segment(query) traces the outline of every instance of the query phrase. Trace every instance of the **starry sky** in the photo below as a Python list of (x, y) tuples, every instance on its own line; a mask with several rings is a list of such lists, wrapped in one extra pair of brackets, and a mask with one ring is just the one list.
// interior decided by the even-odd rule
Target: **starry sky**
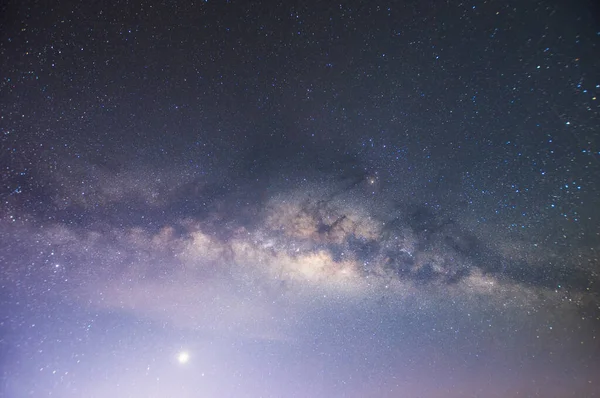
[(600, 145), (600, 7), (591, 0), (507, 1), (230, 1), (8, 1), (0, 13), (0, 396), (73, 398), (370, 397), (600, 397)]

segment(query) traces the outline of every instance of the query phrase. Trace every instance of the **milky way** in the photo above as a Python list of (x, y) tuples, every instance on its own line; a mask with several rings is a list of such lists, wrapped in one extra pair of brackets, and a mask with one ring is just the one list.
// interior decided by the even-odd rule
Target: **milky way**
[(589, 55), (599, 43), (591, 21), (580, 22), (586, 7), (569, 12), (561, 5), (448, 4), (429, 10), (417, 5), (360, 3), (316, 7), (205, 2), (201, 5), (122, 5), (123, 13), (96, 5), (39, 9), (13, 4), (6, 7), (14, 20), (2, 35), (3, 76), (1, 103), (0, 309), (1, 395), (9, 397), (534, 397), (598, 396), (600, 306), (598, 256), (598, 153), (596, 148), (600, 86), (598, 59)]

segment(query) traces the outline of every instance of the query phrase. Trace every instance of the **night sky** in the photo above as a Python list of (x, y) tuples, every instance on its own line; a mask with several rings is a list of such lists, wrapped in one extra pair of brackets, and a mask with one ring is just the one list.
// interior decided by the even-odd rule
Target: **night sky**
[(557, 1), (283, 1), (15, 1), (2, 2), (0, 13), (0, 397), (118, 398), (271, 397), (323, 398), (600, 397), (600, 87), (600, 7), (591, 0)]

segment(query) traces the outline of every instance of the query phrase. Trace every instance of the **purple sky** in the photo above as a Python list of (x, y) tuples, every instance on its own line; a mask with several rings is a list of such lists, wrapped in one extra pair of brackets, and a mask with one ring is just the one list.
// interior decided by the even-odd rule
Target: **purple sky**
[(600, 397), (599, 223), (597, 219), (600, 168), (598, 146), (600, 71), (598, 22), (588, 4), (553, 2), (372, 2), (326, 3), (207, 1), (199, 4), (142, 2), (37, 4), (28, 1), (6, 3), (0, 38), (0, 200), (0, 395), (12, 398), (219, 397)]

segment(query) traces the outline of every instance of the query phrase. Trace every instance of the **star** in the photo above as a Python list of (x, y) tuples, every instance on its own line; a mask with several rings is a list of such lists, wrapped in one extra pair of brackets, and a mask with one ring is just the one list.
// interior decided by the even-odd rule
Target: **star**
[(188, 352), (186, 351), (182, 351), (178, 353), (177, 360), (180, 364), (185, 364), (189, 362), (190, 356)]

